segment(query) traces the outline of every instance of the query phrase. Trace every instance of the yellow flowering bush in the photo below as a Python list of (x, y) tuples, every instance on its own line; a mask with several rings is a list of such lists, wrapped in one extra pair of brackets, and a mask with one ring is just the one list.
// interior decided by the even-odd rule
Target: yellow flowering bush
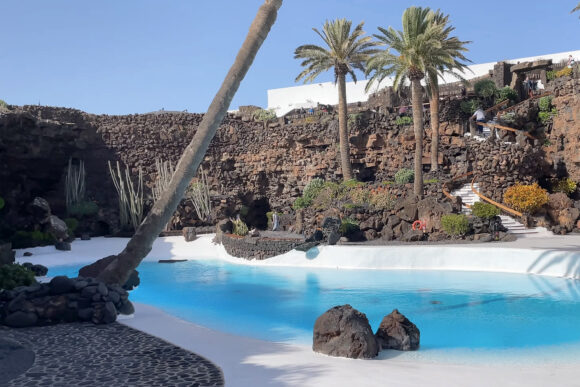
[(508, 188), (504, 194), (504, 201), (507, 205), (516, 210), (525, 213), (532, 214), (549, 201), (549, 196), (546, 190), (542, 188), (536, 183), (529, 185), (517, 184)]
[(577, 185), (578, 184), (569, 178), (564, 178), (553, 182), (553, 191), (556, 192), (561, 192), (567, 194), (565, 195), (569, 195), (576, 191)]
[(572, 73), (572, 68), (566, 67), (561, 70), (555, 73), (555, 76), (559, 78), (559, 77), (570, 76)]

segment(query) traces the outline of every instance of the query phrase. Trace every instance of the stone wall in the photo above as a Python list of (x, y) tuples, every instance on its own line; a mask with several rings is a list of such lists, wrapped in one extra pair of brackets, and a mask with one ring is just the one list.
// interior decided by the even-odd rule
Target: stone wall
[(244, 237), (228, 234), (222, 234), (221, 238), (221, 242), (228, 253), (232, 256), (241, 258), (261, 260), (285, 253), (305, 242), (301, 239), (294, 238), (290, 239), (275, 239), (260, 237), (254, 237), (248, 236)]

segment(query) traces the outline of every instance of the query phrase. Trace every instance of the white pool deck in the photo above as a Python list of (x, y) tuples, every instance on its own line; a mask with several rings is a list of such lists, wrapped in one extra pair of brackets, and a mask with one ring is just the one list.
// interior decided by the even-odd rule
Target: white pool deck
[[(503, 361), (481, 362), (472, 364), (454, 360), (436, 361), (420, 356), (421, 352), (400, 354), (394, 351), (382, 352), (378, 359), (370, 360), (355, 360), (329, 357), (315, 353), (309, 347), (263, 341), (216, 331), (179, 319), (149, 305), (137, 304), (134, 318), (120, 320), (121, 322), (204, 356), (222, 368), (227, 386), (364, 386), (378, 385), (399, 386), (580, 386), (580, 362), (577, 354), (566, 361), (554, 361), (547, 352), (544, 356), (540, 353), (533, 362)], [(217, 256), (228, 261), (248, 265), (329, 267), (343, 269), (369, 268), (382, 269), (414, 269), (492, 271), (564, 277), (580, 279), (580, 235), (523, 238), (511, 243), (491, 244), (411, 246), (328, 246), (313, 250), (307, 254), (295, 251), (264, 261), (245, 261), (228, 256), (221, 246), (211, 244), (211, 235), (199, 237), (195, 242), (187, 243), (180, 237), (158, 238), (147, 260), (176, 259)], [(128, 239), (116, 238), (95, 238), (89, 241), (75, 241), (71, 252), (58, 252), (51, 246), (17, 251), (17, 262), (39, 263), (49, 267), (54, 265), (89, 263), (111, 254), (118, 253), (125, 245)], [(31, 257), (23, 257), (24, 251), (33, 252)]]

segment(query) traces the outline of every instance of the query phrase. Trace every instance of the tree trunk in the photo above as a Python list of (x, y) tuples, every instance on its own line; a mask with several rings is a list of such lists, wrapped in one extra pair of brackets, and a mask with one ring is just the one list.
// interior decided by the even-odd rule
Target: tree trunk
[(345, 74), (338, 73), (339, 106), (338, 119), (339, 117), (339, 134), (340, 148), (341, 166), (344, 182), (353, 178), (353, 174), (350, 159), (349, 136), (347, 110)]
[(192, 178), (194, 177), (217, 130), (227, 112), (229, 106), (239, 86), (276, 19), (278, 10), (282, 4), (282, 0), (265, 0), (252, 23), (246, 38), (233, 64), (198, 128), (191, 142), (184, 151), (168, 186), (139, 227), (122, 252), (114, 257), (113, 261), (98, 275), (99, 279), (109, 284), (114, 283), (121, 284), (125, 283), (130, 274), (146, 256), (151, 250), (153, 243), (180, 203)]
[(423, 125), (423, 107), (422, 103), (423, 99), (422, 87), (419, 79), (411, 79), (412, 89), (412, 99), (413, 119), (415, 139), (414, 173), (414, 194), (422, 199), (423, 195), (422, 157), (423, 155), (423, 134), (424, 130)]
[(431, 128), (432, 132), (431, 137), (431, 171), (438, 171), (438, 158), (439, 136), (439, 91), (437, 85), (432, 84), (431, 87), (430, 115)]

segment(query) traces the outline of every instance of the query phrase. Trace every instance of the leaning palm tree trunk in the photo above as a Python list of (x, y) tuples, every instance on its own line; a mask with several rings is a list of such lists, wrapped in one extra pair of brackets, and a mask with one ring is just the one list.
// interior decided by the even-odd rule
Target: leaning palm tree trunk
[(353, 176), (350, 160), (349, 134), (347, 113), (346, 92), (346, 74), (338, 74), (339, 104), (339, 133), (340, 149), (341, 165), (344, 181), (351, 180)]
[(128, 279), (129, 275), (139, 264), (151, 250), (153, 243), (172, 215), (183, 197), (190, 181), (194, 176), (208, 148), (210, 143), (223, 119), (234, 95), (276, 19), (278, 10), (282, 4), (282, 0), (265, 0), (251, 25), (247, 36), (235, 60), (219, 90), (211, 104), (190, 144), (186, 148), (177, 165), (176, 170), (167, 188), (160, 199), (156, 202), (151, 210), (123, 251), (117, 255), (113, 259), (98, 276), (103, 282), (122, 284)]
[(423, 196), (422, 158), (423, 152), (423, 129), (422, 92), (422, 87), (419, 79), (411, 79), (412, 89), (412, 101), (413, 117), (415, 141), (414, 170), (414, 193), (418, 198)]
[(439, 137), (439, 93), (438, 86), (432, 83), (431, 88), (430, 113), (430, 120), (432, 133), (431, 134), (431, 171), (438, 171), (438, 159)]

